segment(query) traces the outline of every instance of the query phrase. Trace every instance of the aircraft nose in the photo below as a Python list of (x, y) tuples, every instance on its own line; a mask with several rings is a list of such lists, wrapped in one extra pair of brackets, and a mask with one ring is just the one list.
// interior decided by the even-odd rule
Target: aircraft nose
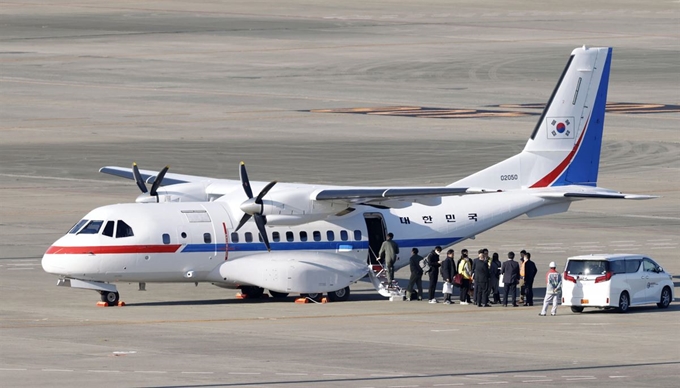
[(63, 261), (62, 264), (54, 254), (45, 253), (42, 258), (41, 264), (44, 271), (48, 273), (60, 275), (64, 273), (65, 269), (63, 266)]

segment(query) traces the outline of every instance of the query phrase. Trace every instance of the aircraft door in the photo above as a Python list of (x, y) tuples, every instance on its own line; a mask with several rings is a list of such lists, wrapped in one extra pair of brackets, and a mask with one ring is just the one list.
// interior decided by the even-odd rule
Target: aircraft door
[(369, 246), (367, 260), (368, 263), (372, 265), (379, 265), (378, 259), (376, 256), (378, 253), (382, 244), (386, 238), (386, 230), (382, 214), (378, 213), (364, 213), (364, 216), (367, 228), (367, 234)]

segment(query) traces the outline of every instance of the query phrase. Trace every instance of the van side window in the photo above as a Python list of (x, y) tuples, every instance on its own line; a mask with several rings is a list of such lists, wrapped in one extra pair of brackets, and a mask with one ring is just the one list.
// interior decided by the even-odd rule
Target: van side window
[(321, 241), (321, 235), (319, 231), (313, 231), (313, 240), (316, 241)]
[(360, 230), (354, 230), (354, 240), (357, 241), (361, 241), (362, 237), (362, 234)]
[(280, 233), (275, 231), (275, 232), (272, 233), (272, 240), (275, 242), (280, 242)]
[(204, 243), (211, 243), (211, 234), (209, 233), (204, 233), (203, 235), (204, 239)]
[(637, 259), (627, 259), (625, 260), (626, 264), (626, 273), (637, 273), (641, 263), (641, 260)]
[(610, 269), (613, 274), (622, 274), (626, 272), (625, 267), (625, 261), (623, 260), (615, 260), (610, 262)]
[(170, 235), (166, 233), (162, 235), (162, 238), (163, 244), (170, 244), (171, 240), (170, 239)]
[(294, 233), (290, 231), (287, 231), (286, 234), (286, 240), (289, 242), (293, 242), (294, 240)]
[(108, 221), (106, 224), (106, 225), (103, 230), (102, 234), (109, 237), (113, 237), (114, 231), (114, 221)]
[(346, 230), (342, 230), (340, 233), (340, 239), (343, 241), (348, 241), (348, 232)]
[(117, 223), (116, 238), (121, 238), (134, 236), (134, 234), (132, 228), (123, 221), (119, 220)]
[(253, 241), (252, 233), (250, 232), (246, 232), (245, 235), (245, 241), (249, 243)]
[(308, 240), (308, 236), (306, 231), (300, 231), (300, 241), (305, 242)]
[(335, 237), (334, 232), (329, 230), (328, 232), (327, 230), (327, 240), (330, 241), (334, 241), (335, 239)]
[(234, 232), (232, 232), (231, 235), (231, 242), (236, 243), (240, 242), (239, 241), (239, 237), (238, 233)]
[(658, 267), (650, 260), (646, 258), (644, 258), (643, 261), (643, 268), (645, 272), (657, 272), (656, 268)]

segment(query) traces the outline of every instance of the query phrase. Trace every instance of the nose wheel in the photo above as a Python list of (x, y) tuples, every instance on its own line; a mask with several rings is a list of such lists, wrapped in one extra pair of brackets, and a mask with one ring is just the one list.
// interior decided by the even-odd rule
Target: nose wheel
[(101, 301), (106, 303), (110, 306), (114, 306), (118, 304), (120, 297), (118, 292), (102, 291), (100, 291), (101, 299)]

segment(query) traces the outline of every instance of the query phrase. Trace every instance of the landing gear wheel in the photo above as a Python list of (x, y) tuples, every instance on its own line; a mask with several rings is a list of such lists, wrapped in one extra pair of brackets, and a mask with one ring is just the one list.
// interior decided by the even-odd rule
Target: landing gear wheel
[(584, 307), (580, 306), (571, 306), (571, 311), (574, 313), (581, 313), (584, 309)]
[(349, 298), (350, 294), (350, 290), (349, 286), (342, 289), (332, 292), (328, 292), (328, 297), (331, 302), (342, 301), (347, 301)]
[(119, 292), (100, 291), (101, 299), (102, 302), (106, 302), (109, 306), (114, 306), (118, 304), (119, 300)]
[(269, 289), (269, 293), (273, 298), (280, 299), (285, 298), (290, 294), (286, 293), (278, 292), (270, 290)]
[(668, 308), (671, 302), (671, 292), (669, 287), (664, 287), (664, 288), (661, 293), (660, 302), (656, 304), (659, 308), (663, 309)]
[(318, 301), (321, 299), (322, 295), (321, 293), (303, 293), (299, 295), (304, 298), (308, 298)]
[(249, 299), (257, 299), (262, 297), (264, 293), (264, 289), (256, 286), (244, 286), (239, 289), (241, 289), (241, 293), (247, 297)]
[(628, 312), (630, 305), (630, 300), (629, 295), (625, 290), (620, 296), (618, 307), (618, 311), (621, 313), (624, 313)]

